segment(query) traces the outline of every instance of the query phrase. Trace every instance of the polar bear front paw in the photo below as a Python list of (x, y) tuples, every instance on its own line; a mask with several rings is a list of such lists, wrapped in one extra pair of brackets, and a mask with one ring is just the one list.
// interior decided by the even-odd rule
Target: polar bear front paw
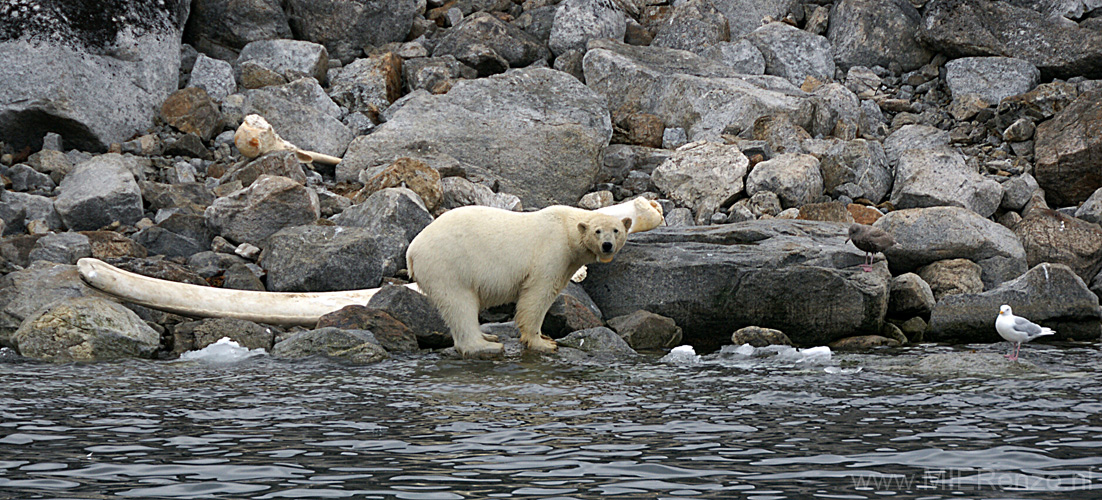
[(553, 352), (557, 350), (557, 342), (545, 335), (541, 335), (532, 339), (531, 339), (526, 342), (528, 348), (534, 351), (541, 352)]

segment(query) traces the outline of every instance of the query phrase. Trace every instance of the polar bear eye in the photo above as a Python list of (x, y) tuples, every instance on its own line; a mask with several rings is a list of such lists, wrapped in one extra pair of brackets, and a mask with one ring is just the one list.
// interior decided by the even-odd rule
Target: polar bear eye
[(599, 229), (594, 232), (598, 235), (600, 235), (602, 232), (602, 230)]

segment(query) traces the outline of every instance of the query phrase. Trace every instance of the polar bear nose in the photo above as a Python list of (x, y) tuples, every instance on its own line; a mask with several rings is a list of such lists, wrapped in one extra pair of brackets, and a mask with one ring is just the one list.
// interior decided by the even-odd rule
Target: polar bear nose
[(603, 252), (608, 253), (612, 251), (613, 249), (613, 244), (609, 242), (603, 242), (601, 247)]

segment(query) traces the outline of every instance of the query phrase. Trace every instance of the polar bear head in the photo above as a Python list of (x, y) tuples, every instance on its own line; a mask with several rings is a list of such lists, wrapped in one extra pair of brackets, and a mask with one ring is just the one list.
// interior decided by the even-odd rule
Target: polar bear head
[(618, 218), (602, 214), (594, 213), (586, 220), (578, 222), (578, 229), (581, 234), (581, 241), (585, 248), (595, 256), (598, 261), (605, 263), (611, 262), (614, 256), (625, 244), (632, 221), (631, 217)]

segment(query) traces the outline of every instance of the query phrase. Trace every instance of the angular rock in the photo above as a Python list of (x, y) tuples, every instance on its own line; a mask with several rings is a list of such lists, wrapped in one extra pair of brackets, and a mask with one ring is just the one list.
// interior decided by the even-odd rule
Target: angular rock
[(954, 152), (942, 150), (921, 150), (911, 149), (900, 154), (895, 173), (895, 179), (891, 195), (891, 203), (897, 208), (901, 209), (937, 206), (955, 206), (969, 209), (983, 217), (989, 217), (998, 209), (1003, 197), (1003, 188), (998, 182), (981, 175), (968, 166), (963, 156)]
[(603, 326), (602, 314), (600, 310), (580, 285), (571, 281), (553, 302), (544, 318), (541, 328), (542, 333), (553, 338), (561, 338), (573, 332)]
[[(88, 4), (84, 2), (61, 2), (40, 8), (38, 4), (6, 4), (4, 28), (0, 34), (0, 89), (0, 136), (13, 149), (41, 150), (43, 137), (48, 131), (61, 135), (67, 147), (88, 151), (105, 151), (110, 144), (122, 142), (153, 125), (155, 110), (178, 85), (182, 29), (189, 12), (189, 2), (118, 2), (107, 4)], [(101, 22), (88, 21), (91, 12)]]
[(588, 329), (576, 331), (558, 341), (560, 346), (569, 348), (578, 349), (584, 352), (592, 354), (633, 355), (637, 354), (622, 337), (607, 327), (597, 327)]
[(879, 142), (862, 139), (836, 144), (827, 150), (820, 163), (820, 169), (822, 174), (824, 191), (836, 197), (840, 194), (839, 189), (843, 184), (849, 184), (857, 187), (857, 191), (844, 193), (855, 199), (861, 197), (878, 204), (891, 190), (893, 183), (893, 173), (890, 168), (883, 148)]
[(7, 224), (3, 234), (13, 234), (22, 233), (26, 223), (37, 220), (45, 221), (48, 228), (54, 231), (62, 231), (65, 226), (55, 207), (55, 199), (31, 194), (8, 191), (1, 191), (0, 196), (0, 213)]
[(406, 188), (387, 188), (376, 192), (367, 198), (364, 202), (354, 205), (331, 219), (340, 226), (364, 228), (370, 233), (392, 235), (404, 241), (406, 245), (423, 229), (433, 221), (433, 217), (422, 203), (417, 194)]
[(741, 38), (761, 26), (763, 20), (768, 19), (779, 20), (802, 8), (798, 2), (790, 0), (720, 0), (712, 2), (729, 22), (731, 39)]
[(134, 235), (134, 241), (147, 249), (149, 253), (171, 257), (187, 257), (210, 249), (214, 234), (207, 225), (205, 217), (200, 215), (181, 213), (175, 213), (153, 226), (143, 229)]
[(434, 211), (439, 205), (443, 195), (440, 183), (440, 173), (423, 162), (417, 159), (402, 157), (387, 165), (361, 170), (359, 180), (364, 184), (364, 188), (353, 197), (355, 201), (361, 201), (373, 195), (378, 191), (389, 188), (406, 188), (415, 193), (427, 210)]
[(1102, 228), (1097, 224), (1077, 219), (1056, 211), (1041, 209), (1029, 211), (1013, 231), (1021, 240), (1030, 266), (1035, 266), (1045, 262), (1066, 265), (1087, 283), (1102, 269)]
[(972, 56), (1004, 56), (1026, 60), (1038, 68), (1044, 80), (1082, 76), (1089, 78), (1102, 77), (1102, 33), (1083, 29), (1032, 10), (1014, 6), (1010, 3), (985, 0), (935, 0), (926, 5), (924, 22), (919, 35), (920, 41), (929, 48), (953, 58)]
[(786, 80), (770, 76), (741, 75), (729, 66), (685, 51), (655, 47), (637, 47), (606, 40), (593, 40), (583, 60), (586, 85), (607, 98), (609, 109), (630, 109), (658, 116), (666, 126), (686, 129), (690, 140), (708, 140), (719, 141), (722, 134), (735, 134), (752, 128), (755, 120), (763, 116), (787, 114), (793, 123), (806, 128), (810, 125), (815, 107), (805, 94)]
[(998, 128), (1005, 129), (1018, 120), (1027, 118), (1035, 122), (1040, 122), (1053, 117), (1077, 99), (1080, 93), (1075, 85), (1065, 82), (1057, 81), (1038, 85), (1032, 90), (1023, 94), (1005, 98), (997, 105), (995, 123)]
[(143, 201), (148, 204), (150, 210), (155, 212), (164, 209), (176, 208), (200, 214), (212, 203), (215, 197), (211, 191), (203, 184), (197, 182), (166, 184), (147, 181), (143, 181), (139, 183)]
[(438, 312), (425, 295), (403, 286), (387, 285), (382, 287), (368, 302), (367, 307), (382, 310), (407, 326), (413, 331), (420, 347), (428, 349), (445, 348), (452, 345), (452, 340), (449, 329)]
[(857, 267), (865, 255), (846, 242), (846, 227), (834, 223), (771, 219), (699, 228), (666, 228), (634, 235), (611, 264), (590, 266), (583, 286), (605, 314), (614, 317), (642, 309), (672, 318), (683, 330), (684, 342), (701, 349), (711, 349), (730, 342), (729, 332), (745, 326), (759, 326), (793, 332), (792, 341), (799, 345), (818, 345), (859, 332), (879, 333), (887, 307), (890, 276), (885, 266), (877, 265), (868, 273)]
[(91, 244), (88, 237), (80, 233), (66, 232), (64, 233), (48, 234), (37, 240), (29, 255), (29, 261), (43, 260), (63, 264), (75, 264), (78, 259), (92, 256)]
[(925, 150), (940, 150), (947, 149), (950, 141), (949, 133), (928, 125), (905, 125), (894, 132), (884, 140), (884, 151), (888, 159), (889, 165), (894, 167), (898, 162), (899, 158), (905, 151), (914, 149)]
[(746, 178), (746, 192), (751, 196), (762, 191), (774, 192), (779, 198), (783, 208), (797, 207), (814, 201), (823, 194), (823, 180), (820, 168), (820, 162), (812, 155), (784, 154), (757, 164)]
[(1004, 194), (999, 207), (1007, 210), (1018, 211), (1023, 209), (1033, 196), (1040, 189), (1037, 182), (1030, 174), (1026, 173), (1019, 176), (1015, 176), (1002, 183)]
[(927, 333), (930, 340), (964, 342), (998, 342), (1002, 340), (993, 327), (1000, 305), (1011, 305), (1015, 314), (1056, 331), (1055, 338), (1094, 341), (1102, 337), (1102, 313), (1099, 308), (1098, 298), (1071, 269), (1064, 265), (1044, 263), (1034, 267), (1017, 279), (1004, 283), (996, 288), (979, 294), (962, 294), (949, 296), (939, 301), (933, 311)]
[(808, 76), (826, 82), (834, 77), (835, 65), (831, 52), (830, 42), (824, 37), (807, 32), (781, 22), (772, 22), (757, 29), (744, 37), (760, 50), (765, 60), (766, 74), (782, 77), (795, 85), (802, 85)]
[(668, 349), (681, 345), (682, 337), (681, 328), (677, 326), (673, 319), (643, 310), (639, 310), (628, 314), (612, 318), (608, 322), (609, 326), (635, 350), (658, 349)]
[(0, 345), (11, 346), (10, 336), (24, 320), (35, 312), (57, 302), (67, 299), (86, 296), (102, 296), (102, 294), (84, 283), (75, 266), (64, 265), (43, 261), (30, 264), (26, 269), (10, 273), (0, 279), (0, 332)]
[(333, 101), (351, 112), (361, 112), (369, 116), (377, 116), (384, 109), (401, 96), (402, 63), (400, 58), (390, 52), (378, 56), (356, 60), (341, 69), (331, 82), (329, 94)]
[[(248, 162), (222, 176), (219, 183), (223, 185), (238, 181), (244, 187), (248, 187), (259, 178), (264, 175), (285, 177), (305, 186), (307, 179), (304, 169), (293, 152), (281, 150), (267, 153)], [(206, 202), (206, 206), (210, 205), (213, 199)]]
[(152, 358), (160, 346), (160, 335), (130, 310), (112, 301), (96, 297), (83, 297), (61, 301), (26, 318), (11, 339), (22, 356), (54, 362), (95, 361), (132, 357)]
[(861, 108), (860, 101), (856, 95), (843, 85), (836, 83), (830, 83), (821, 86), (813, 92), (813, 97), (817, 99), (817, 106), (810, 132), (818, 136), (831, 136), (846, 140), (855, 139), (860, 129), (861, 117)]
[(600, 157), (611, 136), (611, 122), (603, 99), (567, 74), (546, 68), (534, 68), (514, 71), (484, 79), (459, 81), (447, 94), (410, 99), (371, 135), (359, 137), (350, 144), (345, 159), (337, 167), (337, 181), (357, 179), (361, 170), (377, 165), (383, 159), (406, 156), (402, 151), (427, 143), (460, 161), (474, 166), (482, 176), (499, 181), (502, 190), (519, 196), (528, 206), (542, 207), (554, 204), (573, 204), (587, 191), (600, 166)]
[(407, 59), (402, 65), (403, 80), (407, 91), (423, 89), (435, 94), (444, 94), (460, 79), (473, 79), (479, 76), (475, 69), (460, 62), (453, 56), (446, 55), (439, 57)]
[(318, 329), (333, 327), (345, 330), (363, 330), (370, 331), (374, 336), (377, 342), (388, 352), (417, 352), (419, 348), (416, 337), (411, 329), (385, 312), (381, 310), (358, 305), (351, 305), (325, 315), (320, 318), (316, 327)]
[(259, 262), (267, 271), (267, 286), (270, 291), (324, 291), (378, 288), (383, 277), (392, 275), (405, 264), (405, 250), (408, 245), (404, 239), (388, 234), (381, 234), (361, 228), (342, 226), (298, 226), (283, 229), (269, 236)]
[(123, 257), (145, 258), (148, 254), (146, 249), (129, 238), (119, 233), (112, 231), (85, 231), (80, 233), (88, 238), (90, 245), (92, 257), (102, 260)]
[(213, 101), (220, 102), (227, 96), (236, 92), (236, 84), (232, 65), (225, 61), (208, 57), (200, 53), (190, 74), (188, 86), (202, 89)]
[(915, 40), (915, 36), (922, 24), (922, 16), (908, 0), (841, 0), (831, 10), (827, 37), (831, 43), (835, 61), (845, 70), (855, 66), (878, 66), (887, 67), (893, 63), (899, 64), (903, 71), (911, 71), (927, 63), (933, 54)]
[(887, 231), (897, 243), (884, 252), (893, 274), (901, 274), (940, 260), (959, 258), (970, 259), (983, 269), (982, 279), (986, 290), (1019, 276), (1027, 269), (1025, 251), (1017, 236), (1010, 230), (969, 210), (956, 207), (932, 207), (891, 211), (873, 225)]
[(182, 132), (194, 134), (204, 141), (208, 141), (215, 135), (221, 132), (223, 125), (221, 113), (204, 89), (197, 87), (188, 87), (173, 93), (165, 100), (160, 109), (162, 118), (169, 124)]
[(559, 5), (554, 18), (549, 37), (549, 47), (556, 56), (572, 49), (585, 51), (588, 40), (597, 39), (610, 39), (623, 41), (628, 18), (616, 2), (609, 0), (566, 0)]
[(946, 83), (953, 97), (969, 94), (978, 95), (988, 103), (997, 104), (1004, 98), (1028, 92), (1038, 84), (1041, 72), (1026, 60), (1004, 57), (966, 57), (946, 62)]
[(232, 59), (236, 57), (236, 52), (246, 46), (249, 42), (273, 39), (288, 39), (293, 37), (287, 18), (281, 6), (281, 0), (194, 0), (192, 4), (191, 14), (187, 20), (184, 41), (204, 53), (215, 54), (221, 59)]
[(858, 336), (848, 337), (828, 343), (831, 350), (841, 351), (858, 351), (882, 347), (898, 347), (902, 343), (898, 340), (889, 338), (878, 335), (867, 335), (863, 336)]
[[(830, 201), (832, 202), (806, 204), (800, 207), (797, 219), (802, 220), (809, 220), (835, 222), (849, 225), (856, 222), (848, 209), (846, 204), (838, 201)], [(755, 196), (770, 192), (766, 191), (755, 194)]]
[(280, 136), (300, 148), (338, 157), (342, 156), (353, 138), (352, 132), (337, 117), (340, 112), (337, 107), (314, 80), (305, 79), (285, 85), (273, 86), (247, 91), (241, 109), (242, 115), (257, 114), (262, 116), (270, 123)]
[(282, 228), (312, 223), (320, 217), (320, 209), (317, 195), (311, 190), (288, 178), (275, 176), (262, 176), (249, 187), (216, 199), (205, 211), (208, 226), (217, 233), (233, 241), (258, 243)]
[(935, 301), (949, 295), (981, 293), (984, 289), (984, 284), (982, 280), (982, 267), (968, 259), (948, 259), (934, 262), (917, 269), (918, 276), (928, 285)]
[(1041, 188), (1045, 191), (1046, 199), (1055, 206), (1072, 206), (1084, 201), (1096, 190), (1102, 187), (1102, 171), (1099, 160), (1102, 156), (1102, 89), (1081, 94), (1074, 102), (1051, 119), (1038, 125), (1035, 134), (1035, 155), (1036, 161), (1034, 175)]
[(304, 40), (277, 39), (273, 40), (259, 40), (248, 43), (241, 51), (234, 66), (240, 68), (245, 62), (250, 62), (272, 71), (280, 75), (291, 75), (312, 77), (319, 82), (327, 82), (327, 77), (329, 54), (324, 46)]
[(731, 38), (727, 18), (708, 0), (690, 0), (676, 5), (669, 17), (658, 26), (656, 34), (650, 45), (653, 46), (700, 52), (720, 42), (729, 42)]
[(315, 356), (321, 356), (339, 359), (356, 364), (370, 364), (385, 360), (389, 357), (386, 350), (378, 344), (371, 332), (364, 330), (345, 330), (329, 327), (297, 333), (272, 347), (272, 355), (277, 358), (294, 359)]
[(521, 209), (522, 203), (516, 196), (503, 193), (495, 193), (488, 186), (477, 184), (460, 177), (447, 177), (440, 180), (442, 196), (437, 212), (462, 206), (473, 205), (489, 206), (506, 210), (517, 211)]
[(515, 25), (503, 22), (493, 15), (485, 12), (478, 12), (467, 17), (443, 36), (432, 52), (432, 57), (453, 56), (458, 60), (478, 70), (480, 77), (500, 72), (479, 67), (476, 61), (469, 60), (469, 54), (476, 53), (470, 49), (477, 46), (496, 54), (507, 63), (501, 71), (510, 67), (524, 67), (540, 60), (547, 60), (549, 55), (548, 49), (536, 38)]
[(294, 27), (296, 37), (325, 45), (331, 57), (346, 63), (359, 56), (365, 46), (382, 46), (390, 42), (400, 42), (405, 40), (419, 14), (418, 0), (289, 0), (285, 2), (289, 23)]
[(743, 182), (750, 162), (738, 147), (709, 142), (698, 142), (681, 147), (655, 169), (651, 177), (656, 187), (673, 201), (692, 208), (697, 215), (698, 224), (706, 221), (723, 206), (728, 205), (743, 191)]
[(1074, 217), (1097, 224), (1102, 224), (1102, 188), (1098, 188), (1076, 211)]
[(742, 39), (736, 42), (720, 42), (709, 46), (699, 52), (700, 55), (726, 65), (737, 73), (752, 75), (761, 75), (765, 73), (765, 60), (760, 50), (747, 40)]
[(130, 272), (153, 278), (202, 286), (208, 286), (206, 280), (186, 267), (169, 260), (157, 258), (119, 258), (104, 260), (109, 264)]
[(18, 164), (6, 169), (5, 175), (11, 182), (11, 189), (20, 192), (36, 192), (40, 194), (51, 195), (56, 185), (48, 175), (41, 173), (26, 165), (22, 164)]
[(120, 155), (114, 153), (96, 156), (76, 166), (72, 172), (64, 178), (59, 187), (60, 192), (54, 204), (58, 214), (66, 226), (73, 230), (95, 230), (117, 221), (123, 224), (133, 224), (142, 218), (144, 214), (140, 189), (124, 158)]
[(231, 289), (257, 291), (267, 291), (264, 284), (253, 270), (252, 267), (259, 267), (254, 264), (236, 263), (227, 268), (222, 277), (223, 278), (222, 287)]
[(908, 318), (916, 316), (928, 317), (936, 302), (930, 286), (919, 275), (912, 273), (905, 273), (892, 279), (889, 299), (888, 312), (889, 317)]
[(767, 147), (766, 158), (772, 158), (780, 154), (798, 154), (805, 153), (804, 144), (812, 139), (811, 134), (801, 126), (793, 123), (787, 114), (781, 114), (770, 116), (764, 116), (755, 120), (753, 128), (753, 139), (764, 141)]

